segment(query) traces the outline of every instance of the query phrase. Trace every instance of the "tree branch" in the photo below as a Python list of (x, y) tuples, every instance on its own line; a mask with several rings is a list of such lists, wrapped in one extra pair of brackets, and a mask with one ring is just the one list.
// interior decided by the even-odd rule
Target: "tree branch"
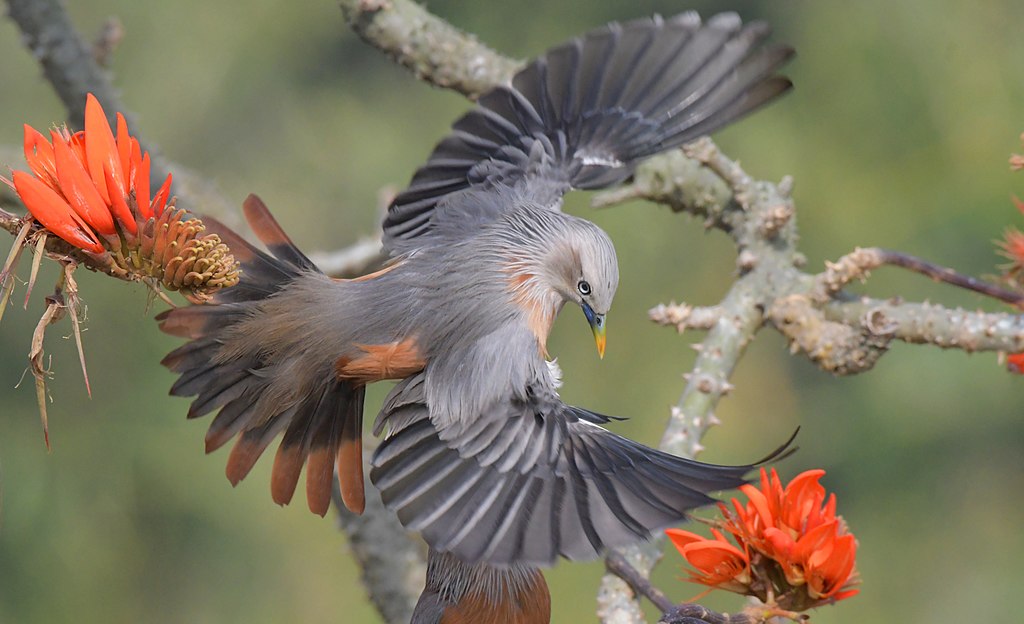
[(605, 557), (605, 566), (608, 571), (625, 581), (635, 594), (642, 595), (652, 602), (663, 613), (672, 609), (676, 605), (660, 590), (651, 584), (648, 578), (641, 575), (619, 552), (612, 552)]
[[(688, 147), (684, 158), (678, 153), (659, 156), (640, 166), (647, 169), (642, 177), (639, 173), (633, 183), (646, 186), (636, 194), (646, 197), (647, 190), (653, 190), (658, 201), (669, 202), (673, 209), (704, 216), (709, 227), (717, 227), (729, 233), (740, 251), (740, 276), (722, 301), (711, 309), (717, 314), (707, 336), (696, 348), (699, 354), (691, 372), (685, 376), (686, 386), (677, 404), (671, 408), (669, 421), (659, 445), (660, 449), (679, 456), (693, 458), (704, 448), (700, 441), (711, 426), (718, 423), (714, 410), (721, 398), (732, 389), (729, 379), (747, 346), (764, 323), (767, 305), (782, 291), (804, 289), (809, 282), (794, 267), (802, 262), (795, 248), (796, 232), (788, 188), (755, 181), (734, 162), (725, 157), (710, 140), (704, 139)], [(605, 575), (599, 595), (599, 614), (604, 622), (620, 624), (639, 624), (645, 621), (637, 603), (623, 599), (621, 584), (613, 577)], [(660, 558), (661, 537), (647, 544), (624, 549), (623, 553), (645, 579)], [(779, 222), (780, 206), (788, 216)], [(706, 177), (712, 170), (717, 180)]]
[(91, 46), (78, 34), (61, 0), (7, 0), (9, 17), (17, 24), (23, 35), (23, 40), (32, 55), (40, 64), (46, 77), (67, 109), (69, 125), (80, 130), (84, 125), (84, 111), (87, 93), (92, 93), (103, 103), (108, 106), (107, 111), (124, 111), (124, 107), (111, 83), (110, 75), (99, 66), (92, 53)]
[(364, 487), (369, 494), (366, 498), (366, 509), (361, 516), (348, 511), (341, 499), (336, 480), (332, 496), (335, 506), (339, 510), (338, 527), (346, 533), (351, 550), (361, 569), (361, 577), (371, 601), (388, 624), (405, 624), (409, 622), (419, 593), (425, 583), (426, 567), (422, 546), (403, 528), (394, 514), (387, 511), (371, 483), (367, 480)]
[(671, 301), (668, 305), (660, 304), (649, 310), (648, 315), (650, 319), (657, 324), (665, 326), (672, 326), (676, 328), (677, 332), (681, 333), (688, 329), (711, 330), (721, 318), (724, 312), (720, 306), (695, 307), (685, 304), (677, 304)]
[(973, 312), (958, 308), (952, 309), (930, 303), (907, 303), (896, 300), (886, 301), (864, 298), (831, 301), (824, 306), (824, 314), (830, 320), (858, 328), (869, 334), (916, 344), (929, 344), (944, 348), (957, 348), (968, 352), (983, 351), (1024, 352), (1024, 316), (1016, 314)]
[(926, 276), (936, 281), (945, 283), (991, 297), (1012, 305), (1020, 305), (1024, 300), (1024, 294), (1011, 291), (925, 260), (902, 252), (878, 248), (858, 248), (833, 263), (827, 263), (826, 270), (816, 278), (816, 296), (823, 301), (837, 292), (850, 282), (857, 279), (864, 280), (870, 271), (884, 265), (898, 266)]
[(348, 24), (362, 39), (414, 73), (417, 78), (437, 86), (454, 90), (474, 100), (495, 86), (509, 81), (521, 63), (500, 55), (481, 43), (472, 35), (459, 30), (409, 0), (340, 0), (339, 5)]

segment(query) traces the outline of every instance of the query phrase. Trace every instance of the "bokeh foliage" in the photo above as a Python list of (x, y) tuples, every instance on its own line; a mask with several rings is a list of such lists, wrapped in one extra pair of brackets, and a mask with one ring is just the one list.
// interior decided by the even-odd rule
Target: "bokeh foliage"
[[(375, 622), (339, 532), (298, 504), (279, 510), (268, 498), (268, 460), (234, 491), (223, 476), (224, 453), (202, 455), (204, 423), (185, 421), (186, 401), (165, 396), (173, 377), (156, 363), (177, 341), (157, 333), (142, 289), (84, 273), (79, 280), (89, 311), (85, 340), (95, 398), (86, 400), (66, 322), (50, 331), (47, 349), (53, 355), (52, 456), (45, 452), (30, 384), (14, 389), (24, 369), (30, 334), (54, 272), (45, 273), (28, 311), (9, 310), (0, 332), (0, 622), (114, 621), (179, 622)], [(605, 21), (694, 8), (706, 15), (728, 7), (769, 21), (800, 53), (789, 70), (798, 87), (787, 99), (717, 136), (724, 150), (757, 176), (773, 179), (792, 173), (804, 251), (813, 269), (859, 245), (894, 247), (977, 275), (996, 272), (991, 240), (1018, 217), (1008, 199), (1024, 185), (1005, 165), (1024, 125), (1024, 5), (1015, 0), (966, 3), (949, 0), (818, 2), (459, 2), (436, 0), (429, 7), (507, 54), (525, 57)], [(704, 459), (727, 462), (753, 460), (801, 426), (800, 452), (779, 468), (788, 477), (807, 467), (822, 467), (859, 542), (863, 595), (814, 615), (820, 623), (892, 621), (1013, 621), (1019, 612), (1015, 591), (1024, 581), (1021, 493), (1024, 489), (1024, 380), (1003, 373), (992, 356), (899, 345), (872, 371), (856, 378), (834, 379), (788, 353), (780, 338), (764, 331), (738, 369), (734, 393), (724, 401)], [(342, 247), (377, 228), (379, 188), (403, 184), (466, 103), (458, 96), (418, 83), (349, 33), (334, 3), (275, 0), (145, 2), (82, 0), (69, 7), (80, 29), (93, 34), (107, 15), (119, 15), (128, 33), (112, 63), (118, 86), (145, 133), (168, 156), (203, 172), (237, 203), (249, 192), (258, 192), (306, 250)], [(593, 213), (579, 194), (568, 205), (610, 231), (619, 251), (623, 282), (610, 320), (608, 357), (599, 363), (580, 315), (567, 309), (550, 342), (566, 373), (565, 398), (604, 412), (632, 417), (617, 430), (655, 444), (700, 335), (678, 337), (645, 321), (648, 307), (672, 299), (711, 304), (726, 291), (734, 268), (729, 240), (669, 211), (640, 203)], [(0, 22), (0, 144), (20, 144), (22, 122), (43, 128), (64, 114), (12, 24)], [(593, 595), (601, 565), (562, 564), (550, 574), (556, 622), (593, 621)], [(997, 310), (998, 305), (889, 269), (872, 277), (864, 292)], [(656, 581), (680, 601), (700, 590), (676, 581), (680, 559), (671, 552)], [(734, 611), (738, 600), (728, 595), (709, 604)]]

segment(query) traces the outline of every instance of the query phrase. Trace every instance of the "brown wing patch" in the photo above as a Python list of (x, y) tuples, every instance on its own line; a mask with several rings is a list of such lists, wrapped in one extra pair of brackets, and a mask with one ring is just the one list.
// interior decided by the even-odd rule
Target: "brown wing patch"
[(360, 344), (354, 345), (363, 353), (354, 357), (346, 356), (340, 357), (335, 363), (335, 368), (338, 378), (364, 384), (386, 379), (402, 379), (422, 370), (426, 362), (421, 353), (415, 338), (407, 338), (403, 340), (381, 344)]
[(484, 622), (491, 624), (550, 624), (550, 594), (542, 574), (537, 570), (534, 577), (529, 584), (513, 595), (508, 595), (505, 590), (500, 601), (494, 602), (482, 591), (471, 592), (455, 604), (448, 607), (442, 615), (439, 624), (476, 624)]

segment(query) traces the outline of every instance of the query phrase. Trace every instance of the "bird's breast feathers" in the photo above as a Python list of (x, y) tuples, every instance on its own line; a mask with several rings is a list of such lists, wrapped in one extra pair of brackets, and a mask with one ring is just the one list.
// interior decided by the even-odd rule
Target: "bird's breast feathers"
[(439, 429), (451, 428), (456, 432), (479, 418), (504, 410), (509, 403), (531, 401), (538, 395), (555, 395), (558, 382), (538, 347), (537, 339), (526, 323), (510, 323), (477, 340), (463, 349), (438, 356), (429, 361), (426, 368), (426, 395), (431, 419)]

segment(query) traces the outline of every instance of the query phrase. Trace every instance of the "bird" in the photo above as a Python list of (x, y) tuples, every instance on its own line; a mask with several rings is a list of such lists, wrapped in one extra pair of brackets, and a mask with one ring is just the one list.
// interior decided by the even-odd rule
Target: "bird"
[(321, 516), (328, 511), (335, 472), (344, 505), (356, 514), (364, 510), (363, 403), (367, 384), (396, 379), (375, 421), (372, 433), (383, 438), (370, 459), (370, 482), (408, 530), (418, 532), (429, 546), (427, 582), (411, 620), (416, 624), (475, 622), (531, 624), (550, 620), (550, 595), (540, 570), (561, 558), (581, 561), (648, 538), (656, 531), (684, 520), (688, 510), (714, 502), (711, 493), (740, 486), (755, 463), (724, 467), (676, 457), (612, 433), (608, 416), (566, 403), (559, 397), (560, 374), (546, 347), (554, 320), (565, 306), (580, 308), (603, 358), (608, 319), (619, 278), (614, 244), (598, 225), (560, 210), (568, 190), (607, 188), (631, 177), (639, 161), (717, 130), (787, 92), (793, 83), (776, 72), (794, 55), (790, 46), (766, 43), (770, 30), (762, 21), (744, 25), (736, 13), (718, 14), (705, 21), (691, 11), (665, 19), (657, 16), (606, 25), (549, 50), (479, 99), (440, 142), (386, 211), (382, 241), (389, 261), (378, 271), (353, 279), (329, 278), (295, 245), (255, 194), (244, 200), (243, 213), (266, 252), (214, 219), (203, 219), (226, 242), (242, 265), (241, 281), (205, 304), (171, 309), (157, 316), (162, 331), (189, 340), (161, 362), (179, 376), (170, 394), (193, 397), (189, 419), (217, 412), (205, 434), (208, 453), (235, 439), (225, 472), (233, 485), (243, 479), (273, 440), (280, 436), (271, 474), (271, 499), (282, 505), (291, 501), (304, 466), (308, 507)]

